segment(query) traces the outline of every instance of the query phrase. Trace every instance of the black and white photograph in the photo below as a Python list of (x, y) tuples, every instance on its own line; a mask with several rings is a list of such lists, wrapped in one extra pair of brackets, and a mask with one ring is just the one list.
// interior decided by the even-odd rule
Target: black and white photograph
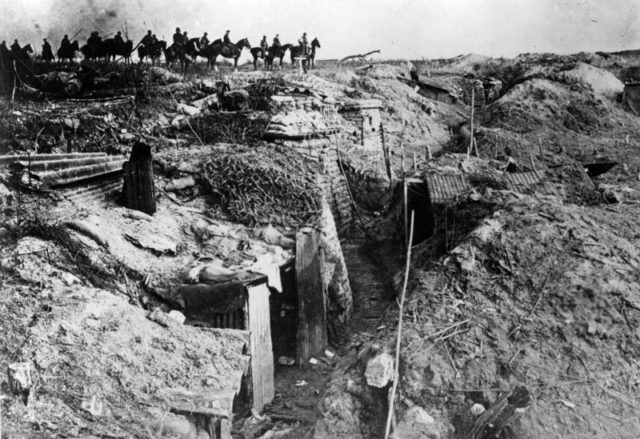
[(0, 0), (0, 439), (640, 439), (640, 0)]

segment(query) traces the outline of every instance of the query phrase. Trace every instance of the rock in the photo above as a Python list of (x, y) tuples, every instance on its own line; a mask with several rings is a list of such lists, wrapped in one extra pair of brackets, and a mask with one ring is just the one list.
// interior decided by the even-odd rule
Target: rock
[(172, 318), (174, 320), (179, 324), (182, 325), (186, 320), (186, 316), (181, 312), (176, 310), (172, 310), (168, 313), (168, 317)]
[(366, 380), (369, 386), (380, 388), (384, 387), (392, 380), (394, 373), (394, 358), (389, 354), (385, 352), (379, 354), (368, 361), (365, 373)]
[(170, 181), (165, 188), (166, 191), (177, 191), (189, 188), (194, 186), (197, 184), (195, 180), (192, 176), (188, 176)]
[(138, 220), (152, 221), (153, 217), (152, 216), (145, 213), (137, 210), (128, 209), (124, 208), (123, 216), (131, 219)]
[(440, 434), (436, 426), (435, 420), (423, 409), (417, 406), (415, 406), (406, 411), (405, 413), (391, 436), (394, 439), (440, 439)]
[(158, 308), (156, 308), (152, 311), (148, 315), (149, 320), (153, 321), (166, 328), (174, 327), (178, 326), (178, 322), (169, 316), (169, 315)]
[(270, 224), (259, 231), (258, 235), (268, 244), (272, 245), (276, 245), (286, 249), (295, 249), (295, 240), (287, 238)]
[(471, 407), (470, 411), (473, 416), (478, 416), (485, 412), (486, 410), (484, 406), (482, 404), (476, 403)]
[(10, 391), (15, 395), (19, 395), (23, 397), (23, 402), (27, 404), (29, 395), (32, 393), (35, 388), (37, 380), (36, 370), (35, 370), (30, 362), (22, 362), (16, 363), (9, 364), (7, 372)]
[(202, 111), (213, 108), (219, 108), (219, 100), (217, 94), (213, 94), (192, 102), (191, 105), (194, 107), (198, 108)]
[(178, 104), (176, 108), (178, 112), (189, 116), (194, 116), (201, 113), (201, 109), (195, 106), (191, 106), (186, 104)]
[(280, 356), (278, 360), (278, 362), (280, 365), (289, 366), (293, 366), (295, 363), (295, 359), (291, 357), (284, 356)]

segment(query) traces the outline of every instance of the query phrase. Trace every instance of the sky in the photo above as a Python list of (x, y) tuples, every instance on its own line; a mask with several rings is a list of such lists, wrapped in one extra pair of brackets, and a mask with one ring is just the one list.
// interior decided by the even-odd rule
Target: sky
[(450, 57), (468, 53), (509, 57), (528, 52), (551, 52), (564, 54), (585, 51), (613, 51), (640, 48), (640, 0), (225, 0), (0, 0), (0, 37), (10, 43), (17, 37), (21, 44), (32, 43), (40, 53), (42, 38), (48, 38), (56, 48), (64, 33), (71, 35), (79, 31), (78, 37), (82, 45), (92, 29), (99, 30), (102, 35), (125, 29), (136, 44), (147, 29), (151, 29), (160, 37), (170, 40), (176, 26), (188, 31), (190, 37), (200, 36), (206, 31), (211, 39), (220, 38), (228, 28), (234, 41), (247, 37), (253, 46), (258, 46), (262, 35), (267, 35), (269, 43), (277, 32), (283, 43), (296, 42), (304, 31), (312, 38), (317, 36), (322, 46), (316, 55), (321, 59), (333, 59), (380, 49), (382, 59), (428, 59)]

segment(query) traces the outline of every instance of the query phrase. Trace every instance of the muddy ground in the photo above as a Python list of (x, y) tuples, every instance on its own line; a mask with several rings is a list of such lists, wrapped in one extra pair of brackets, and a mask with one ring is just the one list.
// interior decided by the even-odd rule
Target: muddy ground
[[(334, 99), (380, 99), (392, 174), (389, 182), (382, 154), (347, 145), (342, 157), (357, 206), (356, 219), (340, 238), (353, 292), (353, 316), (315, 366), (304, 369), (276, 364), (276, 398), (261, 414), (235, 407), (233, 437), (381, 438), (387, 416), (389, 381), (380, 387), (370, 386), (365, 375), (369, 361), (394, 350), (404, 262), (402, 204), (397, 185), (404, 176), (419, 177), (426, 172), (463, 172), (494, 176), (506, 170), (509, 163), (519, 171), (545, 170), (546, 185), (511, 192), (490, 178), (476, 182), (472, 192), (434, 209), (435, 234), (413, 247), (400, 354), (400, 377), (394, 412), (394, 437), (468, 438), (478, 417), (470, 409), (477, 403), (487, 410), (505, 393), (524, 385), (534, 401), (523, 414), (500, 433), (502, 438), (634, 438), (640, 436), (639, 292), (640, 120), (621, 103), (623, 80), (630, 80), (640, 59), (632, 54), (523, 55), (514, 59), (460, 58), (413, 63), (418, 73), (447, 87), (457, 99), (445, 102), (418, 91), (407, 63), (384, 63), (362, 68), (321, 64), (308, 75), (243, 71), (218, 75), (192, 74), (184, 78), (163, 68), (116, 68), (112, 85), (102, 87), (83, 101), (19, 94), (15, 101), (1, 100), (1, 153), (100, 151), (125, 157), (137, 139), (153, 146), (159, 209), (151, 221), (131, 219), (116, 198), (70, 201), (58, 191), (33, 192), (4, 181), (1, 240), (0, 371), (17, 362), (32, 362), (38, 373), (37, 384), (26, 400), (9, 392), (7, 378), (2, 378), (2, 438), (97, 437), (199, 437), (195, 426), (166, 408), (186, 393), (213, 392), (234, 396), (236, 379), (247, 369), (242, 335), (190, 325), (160, 324), (157, 316), (174, 308), (167, 287), (205, 261), (216, 260), (225, 268), (248, 267), (267, 252), (279, 261), (291, 256), (290, 250), (266, 241), (263, 229), (271, 223), (288, 238), (311, 217), (305, 203), (314, 203), (305, 160), (273, 146), (262, 138), (270, 118), (269, 97), (275, 87), (304, 85)], [(221, 166), (232, 166), (260, 178), (266, 166), (288, 182), (288, 197), (242, 207), (229, 188), (214, 179)], [(473, 132), (469, 125), (470, 93), (489, 77), (503, 85), (475, 107)], [(104, 246), (63, 226), (73, 218), (90, 222), (108, 237)], [(141, 248), (119, 235), (127, 234), (176, 249), (174, 253)], [(616, 162), (611, 171), (591, 179), (581, 165), (594, 162)], [(215, 94), (217, 102), (192, 116), (181, 106)], [(466, 158), (471, 131), (477, 142), (477, 157)], [(190, 178), (194, 182), (175, 190), (176, 182)], [(362, 174), (377, 177), (363, 185)], [(247, 92), (226, 95), (224, 89)]]

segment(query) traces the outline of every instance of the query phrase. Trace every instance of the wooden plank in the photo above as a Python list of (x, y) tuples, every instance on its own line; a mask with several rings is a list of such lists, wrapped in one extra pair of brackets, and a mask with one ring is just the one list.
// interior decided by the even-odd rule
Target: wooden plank
[(532, 398), (528, 389), (522, 385), (508, 392), (495, 402), (492, 406), (476, 419), (470, 438), (475, 439), (495, 438), (499, 437), (504, 429), (511, 424), (527, 411), (532, 402)]
[(270, 320), (270, 306), (269, 299), (270, 291), (266, 283), (248, 288), (248, 305), (250, 340), (253, 399), (252, 407), (259, 412), (263, 411), (264, 406), (273, 400), (275, 394), (274, 383), (274, 362), (271, 335)]
[(296, 275), (298, 298), (297, 359), (298, 366), (304, 367), (311, 356), (320, 354), (327, 345), (326, 306), (326, 287), (323, 277), (324, 254), (321, 245), (320, 233), (316, 230), (308, 229), (297, 233), (296, 256)]

